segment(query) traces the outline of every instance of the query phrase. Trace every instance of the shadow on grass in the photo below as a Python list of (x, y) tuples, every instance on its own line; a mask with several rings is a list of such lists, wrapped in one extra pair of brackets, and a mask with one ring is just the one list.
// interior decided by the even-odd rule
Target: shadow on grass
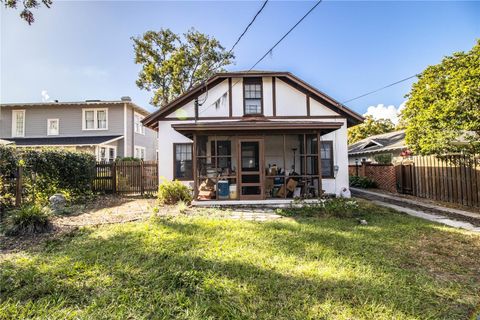
[[(432, 233), (447, 234), (427, 224), (417, 225), (407, 219), (396, 217), (392, 221), (380, 221), (370, 228), (357, 226), (353, 220), (301, 218), (291, 222), (258, 223), (235, 221), (189, 219), (158, 219), (148, 224), (129, 224), (99, 230), (89, 229), (67, 240), (50, 243), (43, 252), (28, 260), (7, 261), (0, 264), (0, 302), (19, 314), (12, 313), (12, 318), (28, 309), (34, 315), (51, 305), (77, 308), (80, 316), (87, 317), (230, 318), (315, 318), (336, 314), (352, 318), (369, 318), (382, 316), (386, 318), (460, 318), (472, 310), (472, 300), (458, 298), (463, 294), (474, 295), (471, 287), (437, 281), (414, 270), (404, 270), (401, 262), (412, 254), (403, 252), (423, 235)], [(464, 250), (472, 243), (467, 239), (464, 244)], [(476, 253), (480, 253), (479, 247), (473, 247)], [(470, 277), (466, 282), (476, 280)]]

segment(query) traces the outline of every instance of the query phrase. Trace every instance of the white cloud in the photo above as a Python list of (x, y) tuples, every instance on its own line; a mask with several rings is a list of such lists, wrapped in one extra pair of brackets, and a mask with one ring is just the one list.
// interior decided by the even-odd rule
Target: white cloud
[(389, 119), (395, 124), (397, 124), (399, 120), (399, 114), (401, 110), (405, 107), (405, 102), (404, 102), (398, 106), (398, 108), (393, 105), (390, 105), (386, 106), (383, 104), (379, 104), (376, 106), (369, 106), (366, 113), (365, 112), (364, 116), (370, 115), (375, 119)]
[(42, 98), (42, 102), (49, 102), (53, 100), (50, 100), (50, 96), (48, 95), (47, 90), (42, 90), (41, 93)]

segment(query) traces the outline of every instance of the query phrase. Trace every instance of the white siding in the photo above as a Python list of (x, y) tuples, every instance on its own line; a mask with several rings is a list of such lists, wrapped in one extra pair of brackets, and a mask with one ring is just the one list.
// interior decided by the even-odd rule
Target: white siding
[(233, 78), (232, 81), (232, 94), (233, 102), (232, 100), (233, 109), (232, 114), (233, 112), (233, 116), (243, 116), (243, 82), (241, 78)]
[(306, 101), (306, 95), (299, 91), (293, 88), (293, 87), (278, 79), (276, 79), (276, 112), (277, 116), (307, 116)]
[(310, 115), (313, 116), (338, 116), (339, 114), (315, 100), (311, 98), (310, 99)]
[(272, 88), (272, 78), (270, 77), (264, 77), (262, 78), (263, 86), (263, 100), (264, 116), (273, 116), (273, 109)]

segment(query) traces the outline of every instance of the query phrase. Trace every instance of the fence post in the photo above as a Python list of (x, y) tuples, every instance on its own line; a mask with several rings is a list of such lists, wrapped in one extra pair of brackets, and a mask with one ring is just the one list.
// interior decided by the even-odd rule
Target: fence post
[(16, 195), (15, 204), (16, 206), (20, 206), (22, 202), (22, 184), (23, 168), (22, 166), (18, 166), (17, 170), (16, 189)]
[(144, 193), (144, 162), (145, 161), (141, 160), (141, 167), (140, 178), (141, 194), (143, 197)]
[(116, 163), (117, 162), (113, 161), (111, 167), (111, 172), (112, 186), (112, 190), (113, 194), (116, 194), (117, 192), (117, 186), (116, 169)]
[(366, 161), (362, 161), (362, 165), (361, 169), (360, 176), (365, 177), (366, 177), (366, 168), (367, 164)]

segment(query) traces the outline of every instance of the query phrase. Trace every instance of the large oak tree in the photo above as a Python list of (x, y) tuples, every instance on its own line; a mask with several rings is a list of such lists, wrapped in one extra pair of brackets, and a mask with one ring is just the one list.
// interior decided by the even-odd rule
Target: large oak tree
[(406, 141), (411, 150), (419, 154), (433, 154), (440, 155), (461, 152), (468, 154), (480, 154), (480, 40), (470, 52), (459, 52), (444, 58), (440, 64), (430, 66), (419, 75), (419, 79), (412, 87), (406, 106), (401, 115), (406, 127)]
[(216, 71), (222, 70), (222, 67), (231, 63), (234, 56), (230, 51), (226, 51), (224, 47), (215, 39), (192, 29), (182, 35), (176, 34), (169, 29), (162, 29), (158, 31), (148, 31), (139, 37), (133, 37), (135, 56), (135, 63), (140, 64), (142, 68), (136, 83), (139, 88), (153, 92), (151, 104), (158, 107), (163, 106), (173, 99), (209, 77)]

